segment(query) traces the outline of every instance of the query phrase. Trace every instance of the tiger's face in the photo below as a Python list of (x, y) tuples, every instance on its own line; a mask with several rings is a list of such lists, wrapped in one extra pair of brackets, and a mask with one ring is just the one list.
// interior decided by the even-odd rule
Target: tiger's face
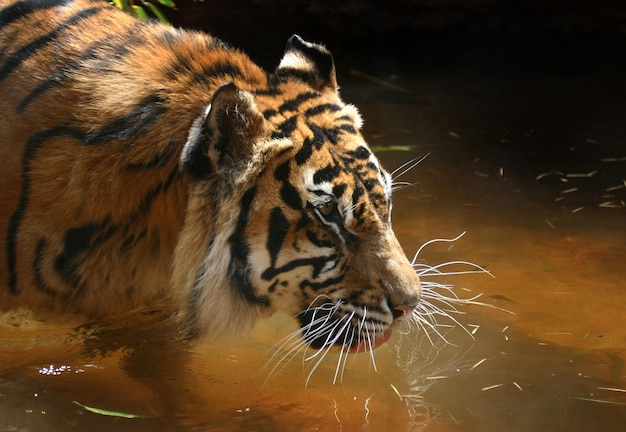
[(302, 103), (297, 108), (270, 113), (268, 120), (277, 131), (287, 122), (295, 124), (294, 132), (286, 138), (293, 147), (273, 159), (257, 182), (259, 198), (250, 209), (254, 219), (247, 231), (250, 243), (259, 246), (251, 249), (249, 257), (250, 277), (257, 296), (267, 299), (270, 304), (297, 317), (301, 325), (304, 337), (312, 346), (320, 348), (330, 344), (346, 345), (355, 349), (372, 348), (388, 338), (390, 326), (416, 305), (419, 298), (419, 281), (398, 243), (391, 228), (391, 177), (382, 168), (359, 132), (361, 121), (355, 109), (331, 98), (321, 96)]
[[(338, 345), (356, 352), (374, 349), (389, 338), (394, 323), (413, 311), (419, 301), (420, 281), (391, 229), (392, 181), (360, 134), (361, 120), (355, 107), (342, 103), (337, 92), (331, 58), (326, 71), (323, 62), (331, 57), (322, 47), (293, 38), (274, 78), (273, 91), (255, 95), (230, 82), (217, 90), (207, 114), (196, 122), (182, 159), (184, 168), (198, 181), (212, 183), (211, 190), (221, 181), (224, 200), (236, 203), (239, 217), (224, 242), (229, 259), (229, 279), (244, 300), (261, 309), (285, 311), (298, 319), (304, 340), (315, 349)], [(197, 158), (199, 152), (210, 158)]]

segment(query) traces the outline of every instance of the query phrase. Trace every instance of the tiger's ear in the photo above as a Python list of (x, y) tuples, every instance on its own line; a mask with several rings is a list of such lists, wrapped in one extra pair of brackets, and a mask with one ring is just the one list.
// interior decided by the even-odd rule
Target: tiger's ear
[(253, 157), (255, 142), (262, 134), (264, 121), (262, 114), (258, 110), (250, 93), (240, 89), (231, 81), (217, 88), (213, 96), (211, 103), (202, 115), (197, 118), (193, 123), (181, 155), (181, 165), (184, 172), (193, 178), (200, 179), (207, 178), (214, 174), (221, 174), (233, 169), (246, 166), (248, 161)]
[(327, 49), (323, 46), (305, 41), (297, 35), (293, 35), (288, 39), (284, 55), (276, 71), (276, 77), (281, 78), (294, 77), (302, 80), (318, 91), (323, 91), (327, 89), (337, 91), (337, 86), (335, 69), (333, 57)]

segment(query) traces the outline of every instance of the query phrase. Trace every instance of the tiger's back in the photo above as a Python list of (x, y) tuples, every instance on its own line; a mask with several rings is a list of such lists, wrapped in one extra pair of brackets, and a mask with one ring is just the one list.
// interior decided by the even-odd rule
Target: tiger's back
[(181, 321), (191, 333), (210, 337), (249, 327), (258, 316), (282, 309), (298, 318), (306, 341), (316, 347), (337, 344), (357, 349), (369, 342), (370, 349), (385, 341), (396, 322), (413, 311), (420, 296), (419, 280), (390, 228), (391, 180), (359, 133), (361, 121), (356, 109), (339, 98), (333, 60), (326, 48), (292, 36), (276, 71), (268, 74), (240, 52), (207, 35), (135, 20), (100, 0), (2, 0), (0, 4), (0, 156), (0, 308), (27, 306), (55, 312), (68, 311), (103, 316), (165, 300), (181, 313)]
[[(4, 4), (0, 19), (0, 45), (4, 48), (0, 75), (1, 107), (0, 128), (4, 131), (0, 153), (4, 166), (0, 175), (2, 188), (0, 226), (6, 235), (2, 237), (0, 278), (10, 293), (7, 302), (42, 304), (47, 308), (56, 303), (65, 309), (87, 310), (98, 315), (131, 308), (164, 294), (168, 282), (171, 253), (181, 227), (186, 204), (180, 181), (177, 154), (183, 146), (192, 117), (210, 98), (210, 84), (187, 100), (188, 107), (180, 108), (173, 94), (185, 91), (185, 84), (167, 77), (169, 65), (162, 62), (190, 53), (175, 52), (169, 44), (180, 38), (190, 42), (189, 49), (216, 55), (211, 38), (192, 34), (181, 34), (166, 26), (145, 25), (97, 0), (90, 2), (52, 1), (21, 1)], [(98, 292), (103, 281), (108, 285), (106, 293)], [(169, 127), (159, 129), (158, 122), (165, 122)], [(88, 259), (90, 253), (99, 259), (92, 262)], [(158, 213), (158, 218), (149, 218), (149, 213)]]

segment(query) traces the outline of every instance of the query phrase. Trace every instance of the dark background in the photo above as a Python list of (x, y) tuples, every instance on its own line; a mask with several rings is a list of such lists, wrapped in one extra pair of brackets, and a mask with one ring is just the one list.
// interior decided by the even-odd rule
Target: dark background
[(171, 14), (174, 25), (204, 30), (246, 50), (262, 63), (269, 61), (269, 55), (279, 56), (286, 39), (295, 32), (308, 40), (325, 43), (336, 57), (352, 54), (373, 54), (377, 56), (400, 57), (407, 61), (416, 61), (426, 56), (459, 55), (485, 56), (502, 58), (521, 57), (537, 59), (556, 58), (622, 58), (626, 52), (626, 2), (619, 0), (394, 0), (374, 1), (344, 0), (252, 0), (206, 1), (178, 0), (178, 11)]

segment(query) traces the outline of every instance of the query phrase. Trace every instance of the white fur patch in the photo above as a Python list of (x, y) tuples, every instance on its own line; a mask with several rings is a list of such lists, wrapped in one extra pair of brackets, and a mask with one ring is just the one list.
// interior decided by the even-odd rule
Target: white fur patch
[(350, 104), (346, 104), (344, 108), (343, 107), (343, 112), (348, 115), (352, 118), (355, 124), (355, 127), (359, 130), (362, 128), (363, 124), (363, 120), (358, 110), (354, 105)]
[(296, 52), (292, 51), (287, 51), (283, 57), (279, 65), (279, 68), (290, 68), (294, 69), (315, 72), (315, 67), (312, 61)]
[(196, 118), (193, 122), (188, 134), (187, 140), (185, 144), (181, 153), (180, 160), (185, 161), (189, 158), (189, 154), (191, 150), (196, 143), (200, 138), (206, 119), (211, 108), (211, 103), (206, 108), (203, 115)]
[[(308, 167), (302, 171), (304, 171), (302, 177), (305, 190), (309, 191), (318, 190), (322, 191), (328, 195), (332, 195), (333, 184), (329, 182), (325, 182), (317, 184), (316, 185), (314, 181), (314, 177), (316, 170), (310, 167)], [(313, 194), (310, 198), (310, 201), (312, 205), (321, 204), (326, 201), (324, 198)]]

